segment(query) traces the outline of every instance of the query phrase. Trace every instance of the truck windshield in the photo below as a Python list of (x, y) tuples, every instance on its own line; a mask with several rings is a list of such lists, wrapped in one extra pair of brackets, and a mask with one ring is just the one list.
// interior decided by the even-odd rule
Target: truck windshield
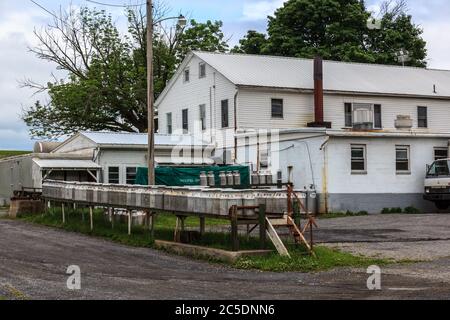
[(430, 168), (427, 174), (427, 175), (431, 177), (444, 176), (450, 176), (450, 169), (449, 171), (450, 164), (450, 160), (438, 160), (440, 161), (435, 161)]

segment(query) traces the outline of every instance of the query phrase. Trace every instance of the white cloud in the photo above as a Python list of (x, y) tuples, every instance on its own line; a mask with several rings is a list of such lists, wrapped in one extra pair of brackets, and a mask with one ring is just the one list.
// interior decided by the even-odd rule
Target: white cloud
[(286, 0), (265, 0), (261, 1), (253, 2), (248, 2), (244, 3), (243, 8), (243, 20), (252, 21), (262, 20), (267, 18), (267, 16), (272, 15), (277, 8), (281, 7)]
[[(45, 83), (54, 67), (48, 63), (40, 61), (32, 54), (28, 51), (28, 47), (35, 45), (36, 41), (33, 36), (34, 25), (40, 24), (40, 20), (44, 18), (43, 14), (35, 10), (30, 10), (24, 11), (12, 6), (6, 8), (0, 12), (0, 64), (2, 67), (0, 74), (0, 95), (2, 99), (0, 102), (0, 149), (31, 149), (32, 143), (28, 135), (26, 126), (20, 118), (22, 107), (32, 105), (37, 98), (32, 96), (33, 92), (30, 90), (20, 88), (19, 81), (25, 78), (32, 78), (37, 81)], [(2, 7), (9, 5), (3, 3)], [(41, 95), (41, 99), (46, 97)]]
[(425, 25), (423, 25), (424, 29), (423, 37), (427, 41), (428, 55), (429, 62), (428, 65), (430, 68), (434, 68), (450, 70), (450, 54), (449, 56), (450, 48), (450, 22), (446, 21), (438, 21), (434, 22), (429, 22)]

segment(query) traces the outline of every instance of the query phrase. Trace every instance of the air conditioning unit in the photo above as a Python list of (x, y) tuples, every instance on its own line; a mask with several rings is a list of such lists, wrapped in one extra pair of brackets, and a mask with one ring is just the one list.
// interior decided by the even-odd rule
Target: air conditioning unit
[(368, 108), (355, 108), (354, 113), (354, 121), (353, 128), (359, 130), (369, 130), (373, 129), (372, 111)]
[(395, 126), (396, 128), (402, 130), (400, 129), (406, 130), (411, 129), (413, 126), (413, 121), (409, 115), (398, 115), (396, 120), (395, 121)]

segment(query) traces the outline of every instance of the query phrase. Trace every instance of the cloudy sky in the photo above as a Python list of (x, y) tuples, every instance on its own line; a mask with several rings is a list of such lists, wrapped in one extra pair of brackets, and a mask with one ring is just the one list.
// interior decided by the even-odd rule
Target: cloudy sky
[[(31, 105), (38, 99), (45, 100), (45, 95), (33, 96), (33, 92), (28, 89), (21, 89), (18, 81), (28, 78), (44, 83), (50, 79), (50, 74), (55, 70), (55, 66), (38, 59), (28, 52), (27, 48), (36, 44), (33, 34), (33, 28), (45, 25), (50, 19), (48, 14), (28, 0), (0, 0), (0, 150), (7, 149), (31, 150), (33, 143), (28, 135), (27, 129), (20, 119), (21, 110)], [(182, 12), (200, 21), (204, 21), (208, 19), (223, 21), (225, 34), (231, 38), (231, 44), (236, 43), (243, 34), (250, 29), (265, 31), (266, 27), (266, 17), (274, 12), (274, 10), (282, 5), (282, 0), (165, 0), (175, 14)], [(429, 67), (450, 69), (450, 9), (448, 0), (408, 0), (410, 10), (415, 22), (424, 28), (424, 39), (428, 42), (429, 58)], [(57, 10), (60, 6), (67, 7), (71, 4), (76, 5), (100, 6), (91, 4), (84, 0), (34, 0), (50, 10)], [(114, 8), (106, 8), (116, 15), (119, 23), (123, 23), (122, 16), (122, 9)], [(375, 12), (381, 0), (367, 0), (367, 5)], [(99, 0), (97, 1), (117, 4), (128, 4), (130, 0)], [(132, 3), (140, 3), (139, 0), (131, 0)]]

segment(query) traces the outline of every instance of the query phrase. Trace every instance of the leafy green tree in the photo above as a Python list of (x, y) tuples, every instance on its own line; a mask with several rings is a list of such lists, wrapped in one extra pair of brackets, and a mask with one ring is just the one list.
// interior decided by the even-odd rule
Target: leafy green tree
[(382, 3), (380, 15), (377, 19), (376, 28), (368, 28), (368, 21), (376, 18), (366, 9), (364, 0), (287, 0), (282, 7), (275, 11), (274, 16), (268, 17), (268, 36), (254, 31), (249, 31), (232, 52), (263, 54), (309, 58), (319, 55), (330, 60), (401, 65), (401, 64), (422, 67), (426, 66), (426, 43), (422, 38), (423, 29), (413, 23), (411, 15), (406, 14), (407, 6), (405, 0), (387, 0)]
[(244, 37), (244, 38), (239, 41), (239, 45), (235, 46), (231, 51), (234, 53), (257, 54), (262, 54), (265, 46), (267, 45), (267, 36), (264, 34), (250, 29)]
[(363, 1), (357, 0), (289, 0), (279, 9), (275, 13), (273, 17), (269, 17), (268, 28), (269, 37), (265, 52), (270, 54), (311, 58), (318, 54), (326, 59), (346, 61), (366, 61), (371, 58), (363, 46), (364, 34), (367, 29), (367, 22), (369, 15), (365, 8)]
[(180, 35), (179, 43), (179, 49), (177, 54), (178, 62), (181, 62), (189, 51), (195, 50), (213, 52), (224, 52), (228, 51), (228, 47), (227, 40), (224, 39), (224, 35), (221, 29), (224, 24), (220, 21), (215, 21), (213, 22), (209, 20), (205, 23), (199, 23), (194, 20), (190, 20), (190, 27)]
[(412, 16), (406, 13), (407, 9), (405, 1), (399, 1), (395, 3), (388, 1), (383, 4), (381, 12), (380, 28), (369, 32), (367, 44), (368, 49), (372, 52), (375, 63), (396, 65), (403, 64), (407, 66), (426, 67), (426, 60), (427, 54), (426, 43), (422, 38), (423, 30), (412, 22)]
[[(42, 31), (34, 31), (40, 45), (31, 49), (39, 58), (56, 63), (57, 67), (67, 73), (67, 77), (64, 81), (56, 79), (46, 85), (40, 85), (30, 81), (25, 81), (24, 86), (48, 92), (50, 98), (49, 103), (44, 104), (39, 101), (24, 111), (22, 117), (28, 126), (32, 136), (42, 138), (51, 138), (84, 130), (102, 130), (136, 132), (145, 132), (147, 128), (146, 31), (146, 17), (141, 11), (127, 10), (129, 28), (126, 36), (121, 36), (110, 16), (106, 12), (93, 9), (82, 8), (78, 10), (72, 10), (55, 18), (54, 23)], [(179, 63), (190, 50), (223, 51), (228, 48), (221, 29), (222, 23), (209, 21), (205, 24), (192, 21), (187, 28), (155, 26), (154, 51), (155, 99), (161, 93), (168, 81), (175, 72)], [(164, 13), (156, 9), (154, 14), (157, 21)]]

